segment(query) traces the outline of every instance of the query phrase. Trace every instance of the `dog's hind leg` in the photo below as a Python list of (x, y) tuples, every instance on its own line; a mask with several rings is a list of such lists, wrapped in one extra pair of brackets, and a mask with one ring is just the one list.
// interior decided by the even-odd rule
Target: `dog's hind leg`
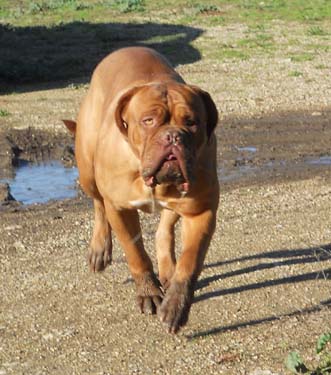
[(106, 216), (104, 204), (102, 199), (94, 198), (95, 221), (94, 226), (93, 233), (91, 241), (88, 255), (88, 259), (90, 268), (93, 272), (99, 271), (103, 271), (111, 262), (112, 258), (112, 247), (111, 228), (109, 224)]

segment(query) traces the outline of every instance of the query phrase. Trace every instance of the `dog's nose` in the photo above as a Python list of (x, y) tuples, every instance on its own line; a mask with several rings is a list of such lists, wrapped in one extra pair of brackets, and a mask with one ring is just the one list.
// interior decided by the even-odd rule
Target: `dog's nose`
[(167, 145), (174, 144), (174, 145), (183, 143), (182, 142), (182, 135), (179, 131), (175, 130), (169, 130), (165, 133), (164, 138), (164, 140)]

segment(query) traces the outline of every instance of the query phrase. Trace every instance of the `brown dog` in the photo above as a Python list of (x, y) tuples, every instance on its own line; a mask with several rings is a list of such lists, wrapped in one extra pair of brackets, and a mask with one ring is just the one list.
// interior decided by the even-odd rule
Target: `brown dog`
[[(115, 232), (124, 251), (137, 288), (137, 301), (142, 312), (157, 312), (162, 322), (166, 324), (169, 332), (176, 333), (187, 321), (193, 297), (195, 283), (201, 271), (206, 252), (214, 231), (219, 195), (219, 188), (216, 170), (216, 140), (213, 132), (218, 120), (217, 110), (209, 94), (194, 86), (187, 85), (160, 54), (148, 48), (132, 47), (122, 49), (107, 56), (95, 69), (89, 90), (81, 106), (77, 122), (64, 121), (69, 129), (75, 133), (75, 150), (81, 186), (86, 193), (94, 199), (95, 223), (89, 253), (90, 268), (94, 271), (101, 271), (111, 262), (112, 252), (111, 230)], [(137, 209), (150, 212), (157, 208), (161, 210), (160, 222), (156, 234), (156, 249), (160, 284), (154, 274), (152, 263), (144, 248)], [(176, 263), (174, 245), (174, 225), (182, 217), (182, 253)]]

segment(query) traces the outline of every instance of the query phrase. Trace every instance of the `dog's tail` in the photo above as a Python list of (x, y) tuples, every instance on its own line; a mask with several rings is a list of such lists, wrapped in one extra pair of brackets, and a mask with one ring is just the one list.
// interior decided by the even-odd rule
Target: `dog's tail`
[(63, 119), (62, 122), (63, 120), (63, 122), (71, 133), (74, 135), (75, 135), (76, 131), (76, 123), (75, 121)]

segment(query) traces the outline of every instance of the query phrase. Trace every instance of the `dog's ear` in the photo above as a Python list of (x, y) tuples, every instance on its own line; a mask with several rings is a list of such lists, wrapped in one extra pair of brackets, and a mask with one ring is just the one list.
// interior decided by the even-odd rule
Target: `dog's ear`
[(209, 139), (218, 122), (218, 112), (215, 104), (208, 92), (205, 91), (196, 86), (191, 86), (192, 89), (198, 94), (199, 94), (203, 101), (205, 106), (207, 118), (207, 133), (208, 139)]
[(122, 94), (118, 100), (115, 111), (115, 120), (118, 127), (121, 132), (126, 136), (127, 136), (128, 132), (128, 128), (129, 124), (127, 123), (123, 117), (123, 115), (132, 97), (139, 91), (141, 87), (137, 86), (130, 89), (123, 94)]
[(67, 120), (66, 119), (62, 120), (63, 122), (71, 133), (74, 135), (75, 135), (76, 131), (76, 122), (71, 120)]

